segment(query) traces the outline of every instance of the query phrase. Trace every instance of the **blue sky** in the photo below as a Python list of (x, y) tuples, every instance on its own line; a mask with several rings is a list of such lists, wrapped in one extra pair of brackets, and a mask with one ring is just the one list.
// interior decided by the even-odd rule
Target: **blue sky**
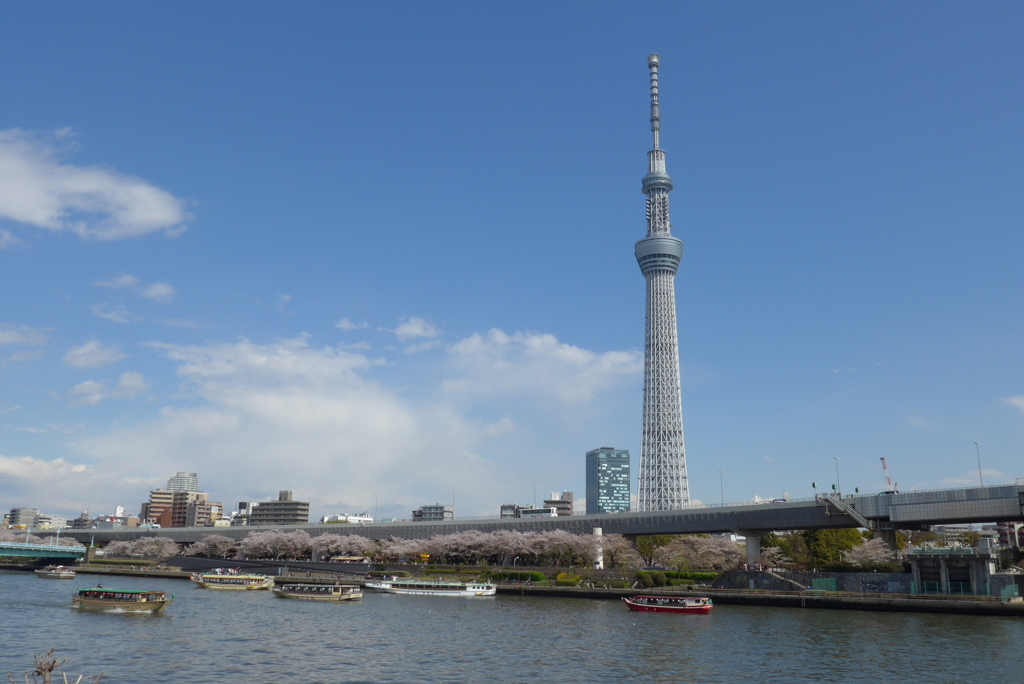
[(0, 20), (0, 507), (35, 506), (52, 513), (131, 511), (178, 469), (199, 471), (201, 487), (226, 504), (292, 488), (318, 515), (378, 508), (383, 518), (455, 496), (458, 515), (495, 514), (499, 505), (566, 488), (583, 495), (585, 450), (608, 445), (639, 452), (644, 286), (631, 246), (645, 233), (642, 179), (649, 147), (646, 54), (661, 53), (662, 141), (673, 180), (672, 227), (687, 249), (676, 281), (687, 454), (693, 498), (716, 502), (721, 468), (726, 500), (811, 495), (810, 482), (833, 483), (838, 456), (843, 489), (882, 490), (882, 455), (903, 489), (977, 483), (976, 440), (987, 484), (1024, 476), (1024, 330), (1021, 313), (1024, 194), (1024, 10), (1019, 3), (547, 3), (488, 4), (336, 3), (182, 3), (5, 4)]

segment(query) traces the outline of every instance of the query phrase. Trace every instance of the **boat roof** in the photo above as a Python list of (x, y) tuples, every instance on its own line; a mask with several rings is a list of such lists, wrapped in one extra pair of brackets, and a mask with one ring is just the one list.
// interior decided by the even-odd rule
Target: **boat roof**
[(164, 593), (160, 590), (126, 590), (101, 587), (93, 587), (91, 588), (83, 588), (79, 589), (79, 592), (94, 591), (98, 591), (107, 593), (128, 594), (139, 594)]

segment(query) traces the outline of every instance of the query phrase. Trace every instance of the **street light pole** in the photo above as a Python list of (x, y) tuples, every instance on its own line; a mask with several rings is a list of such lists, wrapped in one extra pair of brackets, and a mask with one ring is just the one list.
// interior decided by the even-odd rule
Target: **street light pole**
[(453, 500), (452, 511), (453, 517), (453, 521), (455, 518), (455, 491), (453, 488), (452, 492)]
[(720, 478), (720, 486), (721, 502), (724, 507), (724, 482), (723, 469), (719, 468)]
[(837, 490), (841, 495), (841, 486), (840, 481), (838, 461), (838, 457), (833, 457), (835, 461), (837, 476)]
[(374, 521), (375, 523), (379, 522), (378, 515), (378, 511), (379, 495), (375, 493), (375, 510)]
[(982, 487), (984, 486), (982, 476), (982, 472), (980, 458), (980, 449), (979, 442), (975, 441), (974, 443), (976, 447), (976, 451), (978, 464), (979, 474), (979, 482)]
[(537, 506), (537, 486), (535, 483), (533, 486), (534, 492), (533, 503), (533, 507), (536, 508)]

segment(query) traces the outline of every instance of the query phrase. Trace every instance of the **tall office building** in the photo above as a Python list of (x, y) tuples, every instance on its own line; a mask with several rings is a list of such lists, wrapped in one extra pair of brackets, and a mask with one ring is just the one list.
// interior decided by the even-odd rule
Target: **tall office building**
[(586, 511), (588, 515), (625, 512), (630, 511), (630, 456), (628, 450), (618, 450), (611, 447), (603, 447), (586, 452)]
[(642, 430), (638, 483), (638, 511), (676, 510), (687, 507), (689, 503), (682, 421), (674, 281), (683, 251), (682, 242), (670, 234), (668, 195), (673, 186), (666, 170), (665, 153), (659, 146), (660, 120), (658, 81), (659, 56), (651, 54), (648, 59), (650, 69), (652, 150), (648, 152), (649, 170), (642, 182), (642, 190), (646, 197), (647, 236), (635, 244), (635, 255), (646, 282), (645, 355)]
[(197, 473), (191, 473), (178, 471), (175, 476), (169, 478), (166, 491), (175, 492), (198, 492), (198, 482)]

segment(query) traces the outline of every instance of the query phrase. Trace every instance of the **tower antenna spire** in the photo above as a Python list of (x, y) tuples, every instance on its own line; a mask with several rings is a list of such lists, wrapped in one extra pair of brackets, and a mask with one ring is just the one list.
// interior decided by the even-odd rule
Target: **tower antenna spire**
[(651, 129), (653, 136), (653, 149), (659, 149), (660, 117), (659, 92), (658, 77), (659, 55), (655, 54), (648, 55), (648, 62), (650, 73), (651, 107)]

